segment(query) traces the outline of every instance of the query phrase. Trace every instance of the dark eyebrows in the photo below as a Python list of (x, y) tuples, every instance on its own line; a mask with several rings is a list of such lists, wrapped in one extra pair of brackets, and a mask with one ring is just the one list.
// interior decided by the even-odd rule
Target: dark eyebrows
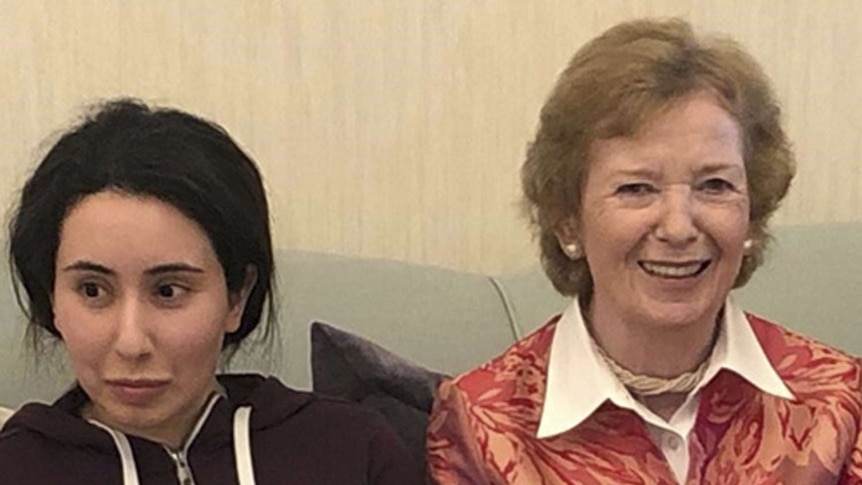
[(169, 273), (194, 273), (198, 274), (206, 272), (203, 269), (186, 263), (169, 263), (156, 266), (145, 271), (145, 274), (152, 276), (153, 275), (157, 275)]
[[(149, 268), (144, 273), (151, 276), (169, 273), (204, 273), (204, 269), (185, 263), (168, 263)], [(66, 266), (62, 269), (64, 272), (73, 271), (88, 271), (110, 276), (113, 276), (117, 273), (113, 270), (100, 264), (84, 260), (78, 261)]]
[(66, 266), (62, 269), (64, 272), (75, 271), (85, 271), (94, 272), (106, 275), (115, 275), (114, 271), (102, 265), (88, 261), (82, 260), (83, 261), (78, 261)]

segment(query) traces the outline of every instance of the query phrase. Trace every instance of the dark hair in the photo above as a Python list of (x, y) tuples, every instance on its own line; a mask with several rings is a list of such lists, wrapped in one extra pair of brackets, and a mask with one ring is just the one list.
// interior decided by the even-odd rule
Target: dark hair
[(612, 27), (577, 51), (559, 78), (541, 112), (540, 125), (521, 171), (524, 206), (539, 239), (544, 269), (556, 289), (566, 295), (585, 295), (592, 291), (592, 278), (585, 258), (571, 260), (561, 250), (555, 231), (564, 218), (580, 215), (582, 188), (589, 165), (588, 152), (592, 142), (597, 139), (632, 135), (652, 118), (686, 96), (699, 91), (711, 92), (739, 124), (743, 140), (744, 160), (751, 203), (749, 218), (753, 246), (744, 256), (734, 287), (743, 286), (761, 262), (769, 238), (767, 223), (786, 193), (795, 170), (794, 156), (781, 125), (780, 110), (768, 80), (758, 64), (740, 45), (729, 39), (697, 36), (689, 24), (679, 18), (663, 21), (646, 19), (627, 22)]
[(235, 294), (243, 287), (249, 264), (257, 270), (257, 280), (248, 298), (239, 329), (225, 336), (223, 348), (233, 349), (260, 324), (263, 310), (267, 310), (263, 338), (268, 338), (275, 325), (273, 293), (274, 267), (267, 200), (259, 172), (255, 164), (219, 125), (176, 109), (149, 107), (139, 100), (119, 98), (97, 106), (83, 122), (63, 134), (47, 153), (24, 186), (9, 226), (9, 255), (17, 301), (27, 317), (32, 330), (43, 328), (60, 339), (54, 320), (51, 299), (55, 275), (56, 257), (62, 223), (72, 207), (86, 196), (108, 190), (139, 196), (153, 197), (176, 208), (200, 226), (208, 237), (223, 269), (228, 291)]

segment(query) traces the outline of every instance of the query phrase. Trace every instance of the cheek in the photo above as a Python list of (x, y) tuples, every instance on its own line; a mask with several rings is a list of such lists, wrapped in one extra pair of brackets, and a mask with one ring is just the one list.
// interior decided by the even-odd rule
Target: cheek
[(83, 333), (83, 328), (90, 319), (66, 292), (55, 292), (54, 300), (52, 304), (54, 323), (64, 342), (67, 347), (74, 347), (79, 340), (79, 334)]
[(587, 252), (592, 252), (593, 259), (609, 260), (621, 264), (625, 264), (626, 260), (636, 254), (643, 245), (651, 232), (650, 214), (642, 213), (617, 211), (611, 216), (607, 216), (598, 219), (598, 223), (593, 224), (590, 231)]
[(723, 232), (725, 238), (729, 241), (734, 242), (738, 245), (740, 241), (744, 241), (748, 236), (750, 230), (749, 213), (747, 204), (740, 204), (740, 206), (728, 212), (722, 220)]
[(743, 245), (749, 234), (749, 225), (746, 217), (739, 217), (732, 219), (723, 221), (723, 223), (715, 226), (711, 234), (720, 251), (727, 257), (735, 261), (743, 258), (745, 251)]
[(175, 354), (186, 355), (193, 352), (200, 358), (217, 358), (220, 353), (222, 343), (225, 333), (225, 324), (227, 317), (227, 312), (217, 311), (212, 311), (207, 308), (175, 313), (166, 318), (161, 326), (165, 330), (160, 341), (165, 345), (169, 345)]
[(110, 336), (107, 327), (102, 320), (69, 300), (60, 296), (55, 299), (53, 307), (55, 326), (60, 334), (64, 345), (74, 366), (80, 373), (83, 368), (95, 366), (102, 359), (109, 349)]

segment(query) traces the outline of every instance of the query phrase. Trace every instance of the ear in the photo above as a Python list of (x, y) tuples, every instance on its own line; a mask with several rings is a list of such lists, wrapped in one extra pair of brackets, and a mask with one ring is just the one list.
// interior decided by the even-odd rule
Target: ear
[(225, 329), (225, 333), (232, 333), (236, 331), (240, 328), (245, 307), (250, 294), (256, 283), (258, 278), (258, 272), (256, 266), (249, 264), (246, 268), (245, 276), (242, 287), (238, 291), (229, 293), (229, 303), (230, 307)]
[(584, 257), (584, 253), (579, 241), (576, 223), (574, 217), (569, 217), (559, 222), (555, 230), (555, 234), (560, 248), (565, 255), (572, 261), (580, 259)]
[(559, 221), (555, 227), (554, 232), (561, 248), (562, 248), (570, 244), (578, 244), (579, 242), (576, 220), (574, 216), (569, 216)]

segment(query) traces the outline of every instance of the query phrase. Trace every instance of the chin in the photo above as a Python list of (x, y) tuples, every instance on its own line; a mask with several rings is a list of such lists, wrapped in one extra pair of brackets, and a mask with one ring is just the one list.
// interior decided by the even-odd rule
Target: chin
[(164, 422), (166, 418), (166, 414), (165, 410), (154, 408), (146, 408), (127, 406), (120, 403), (112, 403), (104, 409), (106, 416), (98, 416), (97, 419), (101, 421), (111, 421), (104, 423), (122, 428), (121, 430), (135, 434), (148, 429), (155, 427)]
[[(716, 317), (719, 311), (713, 309), (715, 305), (709, 305), (699, 302), (685, 302), (671, 303), (664, 302), (656, 304), (654, 311), (650, 312), (650, 320), (654, 325), (664, 327), (682, 327), (696, 325), (704, 322), (713, 321)], [(720, 303), (717, 308), (721, 307)]]

